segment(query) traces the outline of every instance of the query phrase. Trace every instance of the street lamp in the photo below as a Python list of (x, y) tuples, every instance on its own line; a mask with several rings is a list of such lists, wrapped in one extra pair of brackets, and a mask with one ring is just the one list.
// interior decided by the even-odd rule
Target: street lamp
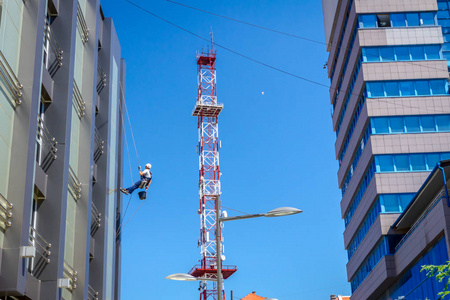
[[(221, 226), (223, 222), (238, 220), (261, 217), (278, 217), (291, 215), (300, 213), (303, 211), (297, 208), (287, 207), (282, 207), (274, 209), (266, 213), (242, 215), (230, 217), (220, 217), (220, 210), (221, 204), (220, 199), (220, 195), (217, 196), (216, 211), (216, 248), (217, 270), (217, 278), (195, 277), (191, 275), (182, 273), (173, 274), (164, 278), (173, 280), (194, 281), (200, 280), (213, 281), (217, 281), (217, 300), (223, 300), (222, 289), (222, 280), (223, 282), (222, 273), (221, 241)], [(268, 300), (276, 300), (278, 299), (272, 298), (265, 298)]]
[(255, 214), (245, 215), (230, 217), (221, 217), (220, 214), (221, 203), (220, 200), (220, 195), (217, 196), (216, 213), (216, 218), (217, 222), (216, 227), (216, 246), (217, 268), (217, 292), (218, 300), (223, 300), (222, 289), (222, 274), (221, 269), (222, 265), (221, 248), (221, 228), (222, 222), (261, 217), (277, 217), (290, 215), (297, 214), (302, 212), (302, 210), (296, 208), (288, 207), (283, 207), (272, 210), (264, 214)]

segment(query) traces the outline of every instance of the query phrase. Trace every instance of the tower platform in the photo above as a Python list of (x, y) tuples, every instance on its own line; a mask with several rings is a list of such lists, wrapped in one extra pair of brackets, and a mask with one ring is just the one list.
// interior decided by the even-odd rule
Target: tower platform
[[(206, 274), (210, 274), (213, 275), (217, 274), (217, 269), (212, 267), (207, 268), (203, 268), (199, 265), (195, 265), (189, 272), (189, 274), (195, 277), (205, 277)], [(222, 268), (222, 275), (223, 279), (226, 279), (232, 275), (237, 271), (237, 267), (233, 265), (223, 265)]]
[(192, 116), (214, 117), (217, 117), (220, 113), (223, 108), (223, 104), (217, 104), (213, 105), (211, 104), (207, 104), (197, 103), (192, 112)]

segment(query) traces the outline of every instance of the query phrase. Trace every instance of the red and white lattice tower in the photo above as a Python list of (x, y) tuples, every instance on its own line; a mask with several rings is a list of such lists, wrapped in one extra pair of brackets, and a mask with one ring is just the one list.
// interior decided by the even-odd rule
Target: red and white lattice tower
[[(218, 117), (224, 105), (217, 102), (216, 83), (216, 52), (213, 47), (212, 34), (211, 35), (211, 45), (209, 51), (197, 55), (198, 87), (198, 92), (196, 104), (194, 109), (192, 115), (198, 117), (198, 137), (199, 169), (200, 231), (199, 247), (201, 248), (201, 255), (200, 264), (193, 267), (189, 273), (195, 277), (210, 278), (217, 278), (217, 254), (223, 258), (223, 245), (219, 254), (216, 253), (216, 214), (218, 209), (221, 214), (220, 207), (217, 206), (217, 199), (221, 193), (219, 159), (219, 154)], [(206, 281), (200, 281), (200, 300), (206, 300), (217, 299), (217, 287), (216, 282)], [(236, 266), (228, 266), (224, 265), (222, 268), (222, 277), (225, 279), (232, 275), (236, 270)], [(222, 289), (222, 296), (225, 300), (225, 293)]]

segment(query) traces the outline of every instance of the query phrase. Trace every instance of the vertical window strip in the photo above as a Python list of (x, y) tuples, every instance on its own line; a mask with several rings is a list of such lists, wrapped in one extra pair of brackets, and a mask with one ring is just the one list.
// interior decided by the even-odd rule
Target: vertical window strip
[(368, 140), (370, 136), (370, 128), (369, 124), (368, 124), (361, 139), (358, 147), (352, 162), (345, 178), (342, 189), (342, 195), (344, 194), (352, 177), (360, 158), (364, 150)]
[(348, 131), (344, 140), (343, 147), (340, 154), (339, 155), (339, 166), (341, 165), (343, 158), (345, 155), (347, 148), (352, 136), (354, 130), (359, 119), (359, 117), (366, 100), (365, 92), (364, 91), (360, 98), (354, 114), (351, 121), (349, 130)]
[(339, 134), (340, 130), (346, 111), (349, 101), (351, 98), (353, 91), (359, 72), (361, 68), (362, 60), (362, 55), (360, 55), (357, 63), (348, 89), (347, 90), (345, 97), (345, 101), (343, 105), (342, 109), (339, 115), (339, 119), (336, 132), (336, 138)]
[(359, 286), (370, 273), (381, 259), (381, 258), (387, 254), (389, 254), (389, 249), (388, 240), (385, 236), (377, 245), (367, 258), (359, 269), (355, 276), (351, 280), (351, 285), (352, 293), (354, 293)]
[(350, 12), (353, 2), (353, 0), (350, 0), (348, 5), (346, 9), (345, 17), (344, 21), (343, 28), (339, 41), (338, 47), (336, 53), (335, 58), (333, 62), (333, 66), (331, 74), (331, 81), (333, 81), (334, 75), (335, 73), (337, 60), (339, 56), (343, 40), (343, 39), (345, 35), (347, 25)]
[(369, 166), (367, 171), (358, 187), (354, 197), (353, 198), (350, 202), (351, 203), (347, 212), (344, 219), (345, 225), (346, 226), (347, 226), (351, 219), (362, 198), (374, 175), (376, 170), (375, 162), (373, 159), (369, 165)]
[[(346, 54), (346, 57), (344, 61), (342, 75), (340, 78), (338, 86), (333, 102), (333, 112), (334, 112), (339, 94), (341, 90), (342, 84), (345, 77), (349, 61), (352, 51), (354, 43), (356, 39), (357, 30), (357, 26), (355, 26), (352, 35)], [(357, 60), (356, 72), (359, 72), (360, 63), (362, 63), (362, 61)], [(352, 77), (355, 77), (354, 73)]]

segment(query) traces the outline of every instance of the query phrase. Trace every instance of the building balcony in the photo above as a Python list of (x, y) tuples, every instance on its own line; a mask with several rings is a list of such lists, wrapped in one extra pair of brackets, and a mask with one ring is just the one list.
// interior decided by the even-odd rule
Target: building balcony
[(14, 106), (20, 105), (22, 101), (21, 96), (22, 98), (22, 85), (19, 81), (17, 77), (1, 51), (0, 52), (0, 81), (2, 81), (6, 92), (10, 96), (9, 98)]
[(86, 105), (81, 93), (80, 88), (79, 90), (78, 86), (74, 80), (73, 85), (73, 101), (78, 115), (80, 119), (85, 115)]
[(12, 225), (11, 221), (9, 220), (11, 219), (13, 215), (12, 211), (13, 207), (13, 204), (8, 201), (1, 193), (0, 196), (0, 229), (4, 231)]
[(96, 148), (94, 154), (94, 162), (97, 163), (99, 159), (104, 152), (104, 142), (100, 136), (99, 132), (98, 131), (95, 127), (94, 138)]
[(101, 215), (102, 215), (97, 208), (94, 203), (92, 203), (91, 216), (91, 223), (90, 232), (92, 237), (94, 236), (97, 231), (101, 226)]
[(68, 179), (69, 185), (69, 191), (76, 201), (77, 200), (81, 198), (81, 183), (75, 173), (73, 169), (69, 165), (69, 181)]
[(40, 115), (37, 115), (37, 142), (38, 146), (37, 153), (37, 162), (45, 172), (49, 168), (51, 164), (57, 157), (56, 152), (57, 154), (57, 149), (58, 143), (55, 137), (53, 137), (46, 125), (44, 121)]
[(77, 27), (81, 37), (81, 39), (84, 45), (89, 39), (89, 29), (87, 26), (86, 19), (85, 21), (84, 15), (79, 3), (78, 2), (77, 9)]
[(29, 239), (28, 244), (35, 247), (36, 249), (37, 258), (34, 258), (29, 261), (28, 271), (35, 277), (40, 274), (42, 270), (46, 265), (50, 263), (50, 257), (51, 253), (50, 249), (52, 245), (32, 226), (30, 224), (29, 229)]
[(53, 77), (58, 70), (62, 66), (63, 56), (63, 51), (60, 47), (54, 35), (50, 24), (46, 18), (45, 22), (44, 35), (44, 64), (50, 75)]
[(96, 89), (98, 94), (100, 94), (103, 89), (106, 85), (107, 80), (107, 76), (99, 62), (97, 64), (97, 82)]
[(65, 261), (64, 262), (63, 273), (63, 277), (67, 279), (69, 279), (69, 285), (68, 287), (64, 287), (66, 288), (70, 291), (73, 291), (77, 286), (76, 281), (77, 283), (78, 275), (77, 271), (73, 269), (73, 268), (70, 264)]

